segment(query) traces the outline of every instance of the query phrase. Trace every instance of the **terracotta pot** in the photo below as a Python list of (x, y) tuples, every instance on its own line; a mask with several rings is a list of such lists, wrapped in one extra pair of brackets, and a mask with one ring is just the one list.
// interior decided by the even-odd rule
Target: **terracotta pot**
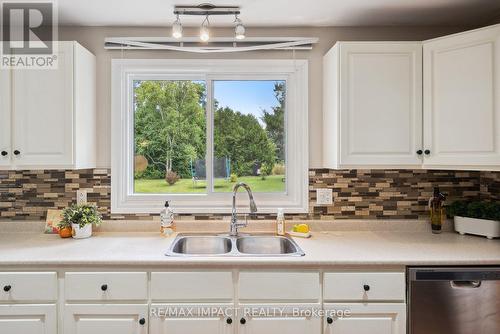
[(61, 238), (67, 238), (72, 237), (72, 228), (69, 226), (65, 227), (64, 227), (60, 229), (59, 230), (59, 234)]

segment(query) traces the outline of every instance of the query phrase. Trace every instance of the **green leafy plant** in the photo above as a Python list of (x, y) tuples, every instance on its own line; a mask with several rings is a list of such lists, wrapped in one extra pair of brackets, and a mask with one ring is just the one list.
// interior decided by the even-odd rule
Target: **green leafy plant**
[(447, 215), (451, 218), (457, 216), (473, 218), (492, 220), (500, 220), (500, 203), (496, 202), (473, 201), (469, 202), (465, 201), (455, 201), (446, 207), (447, 211)]
[(96, 206), (91, 204), (85, 204), (77, 205), (79, 204), (74, 204), (63, 210), (63, 217), (62, 221), (58, 225), (59, 228), (69, 226), (72, 224), (78, 224), (81, 229), (88, 224), (93, 224), (97, 226), (102, 223), (102, 216), (98, 211)]

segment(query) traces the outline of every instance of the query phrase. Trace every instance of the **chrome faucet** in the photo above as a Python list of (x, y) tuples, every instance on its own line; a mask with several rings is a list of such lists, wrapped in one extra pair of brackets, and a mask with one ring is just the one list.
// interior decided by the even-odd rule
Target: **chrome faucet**
[(245, 216), (245, 222), (243, 223), (238, 222), (236, 208), (236, 198), (237, 192), (240, 187), (243, 187), (246, 191), (249, 197), (250, 205), (250, 213), (253, 214), (257, 212), (257, 207), (254, 200), (252, 192), (250, 188), (246, 183), (241, 182), (234, 185), (233, 189), (232, 204), (232, 211), (230, 229), (230, 236), (238, 236), (238, 227), (245, 227), (248, 225), (247, 216)]

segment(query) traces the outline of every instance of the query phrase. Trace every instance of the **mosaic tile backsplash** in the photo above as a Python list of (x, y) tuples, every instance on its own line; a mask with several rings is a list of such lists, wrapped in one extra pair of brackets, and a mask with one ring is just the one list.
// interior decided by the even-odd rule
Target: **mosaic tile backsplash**
[[(312, 169), (309, 173), (310, 214), (288, 215), (292, 219), (418, 219), (427, 217), (426, 205), (432, 193), (434, 186), (439, 186), (442, 192), (447, 194), (449, 202), (456, 199), (473, 199), (500, 200), (500, 172), (417, 170), (342, 170)], [(88, 189), (88, 201), (97, 204), (105, 219), (121, 219), (150, 220), (154, 215), (143, 214), (131, 215), (115, 215), (110, 213), (110, 169), (89, 169), (76, 171), (70, 170), (0, 171), (0, 220), (44, 220), (47, 208), (62, 209), (75, 201), (77, 188)], [(334, 203), (326, 206), (316, 205), (316, 192), (317, 188), (329, 188), (333, 189)], [(180, 215), (180, 219), (214, 220), (221, 219), (221, 215), (208, 215)], [(269, 219), (274, 217), (268, 215), (259, 215), (257, 219)]]

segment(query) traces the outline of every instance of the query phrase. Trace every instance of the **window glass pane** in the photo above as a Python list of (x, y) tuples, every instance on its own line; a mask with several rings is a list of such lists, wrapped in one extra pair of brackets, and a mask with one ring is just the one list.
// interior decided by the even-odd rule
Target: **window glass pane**
[(243, 81), (229, 80), (218, 80), (213, 82), (214, 98), (214, 192), (230, 192), (235, 182), (247, 182), (254, 192), (286, 192), (285, 171), (285, 115), (286, 81), (274, 80), (247, 80)]
[(202, 81), (172, 81), (150, 80), (137, 80), (133, 82), (134, 92), (134, 193), (206, 193), (206, 170), (205, 165), (206, 143), (206, 83)]

